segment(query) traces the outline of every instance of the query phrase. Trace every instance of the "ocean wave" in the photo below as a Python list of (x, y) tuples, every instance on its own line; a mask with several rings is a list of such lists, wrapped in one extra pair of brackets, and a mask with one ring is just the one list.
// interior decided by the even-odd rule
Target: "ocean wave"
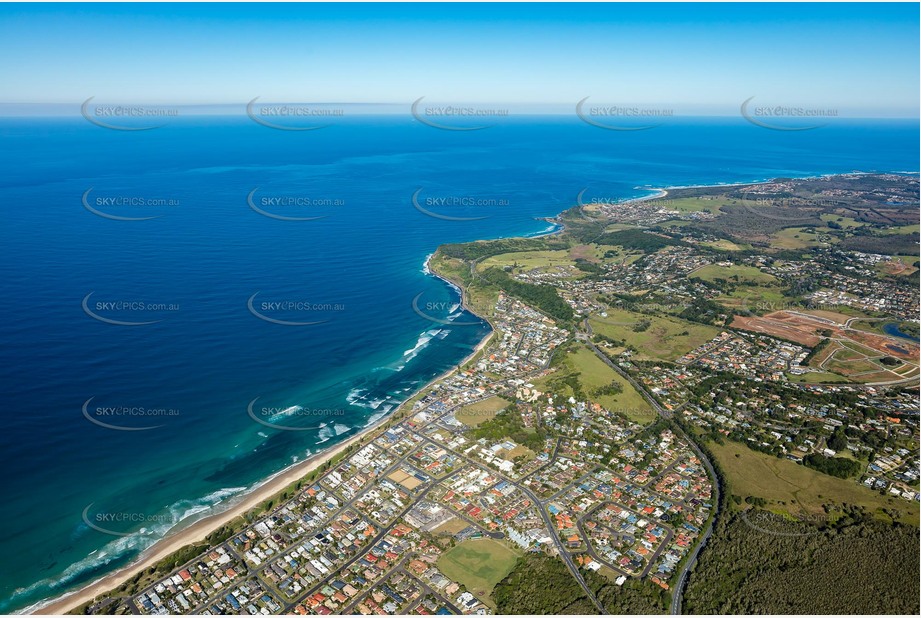
[(354, 387), (346, 396), (346, 401), (351, 405), (363, 407), (362, 401), (370, 394), (370, 390), (359, 387)]
[[(153, 545), (177, 525), (200, 513), (207, 511), (229, 498), (246, 491), (248, 487), (231, 487), (217, 490), (199, 499), (178, 501), (166, 509), (170, 519), (148, 527), (143, 527), (132, 533), (116, 538), (88, 554), (85, 558), (70, 565), (58, 576), (39, 580), (27, 587), (15, 589), (10, 597), (10, 601), (40, 591), (44, 596), (49, 597), (62, 589), (78, 582), (87, 574), (130, 556), (138, 555)], [(19, 614), (31, 613), (53, 602), (54, 598), (47, 598), (15, 613)], [(81, 528), (86, 528), (86, 524), (81, 524)]]
[(525, 233), (525, 237), (534, 238), (551, 234), (562, 228), (559, 224), (552, 224), (543, 230), (526, 234)]
[[(417, 356), (422, 350), (426, 348), (433, 338), (443, 339), (447, 335), (447, 331), (445, 329), (436, 328), (425, 331), (420, 334), (414, 347), (403, 352), (403, 360), (404, 364)], [(445, 333), (444, 336), (440, 334)]]
[(403, 356), (405, 358), (412, 359), (424, 348), (433, 337), (435, 331), (424, 331), (418, 338), (414, 347), (404, 351)]
[(387, 401), (387, 396), (381, 397), (371, 398), (372, 392), (370, 389), (353, 388), (347, 396), (346, 401), (351, 405), (367, 409), (376, 410)]
[(196, 500), (181, 500), (173, 504), (168, 510), (173, 521), (170, 527), (176, 525), (197, 514), (211, 509), (227, 499), (246, 491), (248, 487), (233, 487), (229, 488), (222, 488)]
[(460, 287), (454, 283), (450, 281), (446, 280), (443, 280), (450, 288), (456, 292), (459, 296), (462, 295), (462, 291)]
[[(39, 580), (27, 587), (22, 587), (13, 591), (10, 600), (14, 601), (18, 598), (40, 591), (46, 596), (50, 596), (57, 591), (74, 583), (82, 576), (105, 566), (130, 554), (140, 553), (155, 543), (157, 538), (148, 533), (136, 533), (129, 536), (117, 538), (90, 554), (85, 558), (67, 567), (59, 576)], [(36, 604), (15, 612), (19, 614), (28, 614), (50, 603), (54, 599), (47, 599)]]
[(303, 410), (303, 407), (298, 405), (293, 405), (270, 416), (269, 421), (279, 420), (297, 412)]
[(368, 427), (374, 424), (386, 415), (392, 408), (391, 406), (387, 406), (384, 410), (371, 415), (367, 420), (364, 426)]

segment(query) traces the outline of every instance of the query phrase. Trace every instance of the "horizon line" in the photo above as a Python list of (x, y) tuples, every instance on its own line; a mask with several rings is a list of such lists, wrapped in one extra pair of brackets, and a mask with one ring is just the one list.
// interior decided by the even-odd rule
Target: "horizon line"
[[(349, 117), (414, 115), (411, 103), (297, 102), (266, 102), (259, 105), (313, 105), (325, 107), (339, 106), (356, 108), (349, 113), (344, 110), (334, 110), (340, 113), (317, 116), (329, 120), (335, 118), (341, 120)], [(173, 112), (187, 111), (186, 116), (248, 116), (246, 103), (165, 104), (161, 103), (122, 103), (103, 106), (117, 108), (147, 108)], [(0, 102), (0, 118), (61, 118), (82, 117), (80, 103), (18, 103)], [(512, 108), (494, 110), (502, 113), (491, 114), (483, 118), (498, 121), (519, 117), (537, 116), (580, 117), (576, 104), (544, 104), (460, 103), (456, 106), (512, 105)], [(819, 106), (795, 106), (801, 109), (830, 111), (835, 113), (795, 116), (787, 117), (796, 120), (894, 120), (921, 121), (921, 114), (912, 114), (897, 110), (887, 112), (882, 110), (845, 112)], [(727, 110), (690, 110), (683, 113), (670, 109), (666, 114), (641, 114), (637, 116), (622, 116), (622, 119), (653, 119), (665, 121), (673, 119), (713, 118), (746, 118), (739, 108), (734, 113)], [(181, 113), (164, 114), (167, 119), (178, 119)], [(457, 120), (470, 120), (471, 117), (456, 116)], [(625, 107), (635, 108), (643, 105), (630, 105)]]

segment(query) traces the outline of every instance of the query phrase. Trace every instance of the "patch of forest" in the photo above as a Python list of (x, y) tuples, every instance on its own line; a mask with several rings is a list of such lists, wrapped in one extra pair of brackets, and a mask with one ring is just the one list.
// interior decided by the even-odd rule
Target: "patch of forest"
[(820, 529), (810, 523), (783, 520), (770, 514), (771, 525), (764, 525), (749, 513), (733, 512), (720, 518), (691, 575), (683, 599), (683, 610), (693, 614), (919, 614), (919, 530), (915, 527), (880, 522), (867, 517), (847, 525)]
[[(579, 585), (562, 560), (542, 554), (530, 553), (520, 559), (510, 574), (496, 585), (492, 593), (499, 614), (565, 615), (578, 614), (598, 614), (597, 609)], [(631, 578), (622, 586), (618, 586), (604, 576), (592, 571), (581, 571), (586, 583), (609, 614), (617, 615), (630, 614), (666, 614), (670, 601), (669, 594), (656, 585)]]

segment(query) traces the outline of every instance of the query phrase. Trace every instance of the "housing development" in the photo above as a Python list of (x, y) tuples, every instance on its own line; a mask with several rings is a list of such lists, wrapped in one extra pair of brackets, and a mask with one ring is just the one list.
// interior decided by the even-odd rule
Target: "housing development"
[[(582, 580), (582, 570), (604, 571), (622, 583), (629, 577), (642, 577), (669, 591), (669, 582), (708, 522), (713, 509), (713, 487), (701, 459), (686, 441), (669, 428), (646, 427), (596, 403), (542, 391), (534, 382), (555, 373), (549, 366), (554, 352), (569, 339), (568, 333), (528, 306), (500, 292), (493, 316), (498, 334), (475, 363), (438, 383), (410, 406), (401, 420), (387, 426), (287, 501), (251, 525), (131, 597), (131, 605), (144, 614), (362, 613), (469, 614), (495, 611), (488, 590), (472, 589), (461, 574), (466, 552), (486, 552), (500, 560), (514, 560), (525, 552), (542, 552), (563, 559), (575, 579)], [(518, 427), (504, 435), (492, 428), (498, 418)], [(523, 443), (514, 439), (519, 431), (528, 437)]]
[[(562, 234), (442, 246), (428, 263), (434, 273), (461, 286), (466, 308), (489, 321), (494, 334), (471, 359), (409, 400), (386, 422), (260, 510), (211, 536), (206, 547), (194, 548), (79, 609), (84, 613), (199, 614), (477, 614), (533, 612), (668, 613), (713, 611), (714, 594), (749, 594), (747, 587), (727, 593), (714, 568), (744, 530), (750, 544), (822, 537), (831, 549), (855, 527), (888, 540), (896, 554), (918, 537), (918, 179), (899, 175), (851, 175), (746, 186), (673, 190), (659, 197), (617, 204), (585, 202), (560, 216)], [(898, 571), (879, 570), (897, 596), (917, 590), (917, 553)], [(540, 586), (541, 576), (570, 582), (572, 593), (526, 601), (518, 591)], [(780, 576), (769, 564), (763, 577)], [(827, 585), (805, 580), (800, 587)]]

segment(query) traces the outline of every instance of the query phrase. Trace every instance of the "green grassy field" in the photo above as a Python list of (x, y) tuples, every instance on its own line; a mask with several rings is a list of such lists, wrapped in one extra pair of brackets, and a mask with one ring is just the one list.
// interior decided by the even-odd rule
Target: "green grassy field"
[(481, 316), (492, 317), (495, 312), (495, 308), (499, 293), (498, 289), (490, 286), (477, 285), (473, 285), (468, 288), (468, 305), (473, 312)]
[(481, 272), (491, 267), (500, 267), (513, 266), (515, 273), (531, 270), (535, 268), (546, 268), (554, 266), (571, 266), (573, 262), (567, 250), (529, 251), (501, 254), (487, 258), (477, 265), (477, 269)]
[[(674, 317), (652, 316), (626, 310), (612, 308), (607, 311), (607, 318), (596, 315), (591, 317), (590, 322), (594, 332), (619, 340), (624, 340), (637, 349), (642, 356), (652, 359), (663, 360), (674, 360), (716, 336), (721, 331), (715, 327), (685, 321)], [(651, 323), (644, 332), (634, 332), (634, 325), (646, 319)]]
[(619, 246), (606, 246), (603, 251), (597, 252), (603, 262), (607, 264), (631, 264), (643, 256), (642, 252), (631, 251)]
[(862, 382), (896, 380), (899, 376), (892, 373), (886, 368), (876, 362), (865, 357), (860, 357), (854, 360), (843, 360), (838, 356), (849, 352), (846, 350), (838, 350), (833, 357), (824, 364), (824, 369), (848, 377), (851, 381)]
[(611, 232), (618, 231), (626, 229), (636, 229), (638, 226), (627, 224), (615, 223), (607, 226), (604, 231), (607, 232)]
[(852, 229), (862, 227), (869, 224), (865, 222), (861, 222), (849, 217), (826, 213), (819, 216), (824, 222), (836, 222), (843, 229)]
[[(802, 249), (814, 247), (823, 247), (835, 243), (835, 238), (824, 235), (807, 232), (805, 228), (797, 227), (792, 228), (785, 228), (776, 232), (771, 235), (771, 245), (776, 248), (781, 249)], [(830, 242), (818, 239), (820, 235), (824, 238), (828, 238)]]
[(453, 279), (457, 281), (465, 281), (469, 276), (469, 268), (466, 263), (459, 259), (445, 257), (439, 253), (431, 259), (430, 265), (434, 270), (442, 275)]
[(896, 226), (880, 229), (878, 233), (885, 235), (910, 234), (921, 231), (921, 225), (917, 224), (910, 225)]
[(824, 383), (848, 382), (848, 379), (838, 374), (826, 372), (811, 372), (799, 375), (787, 374), (787, 376), (791, 382), (811, 384)]
[[(557, 372), (533, 382), (539, 390), (550, 390), (549, 383), (557, 380), (569, 373), (580, 372), (579, 383), (589, 399), (603, 406), (606, 410), (620, 414), (640, 424), (648, 424), (656, 418), (656, 413), (636, 390), (624, 379), (606, 364), (592, 351), (584, 346), (580, 345), (573, 348), (571, 353), (566, 354), (565, 359)], [(591, 391), (609, 385), (613, 380), (623, 388), (620, 394), (594, 396)], [(574, 395), (568, 386), (558, 387), (552, 391), (557, 395), (567, 397)]]
[(848, 348), (841, 348), (834, 353), (833, 358), (838, 361), (850, 361), (857, 360), (865, 358), (865, 355)]
[(849, 340), (838, 340), (839, 344), (844, 347), (859, 354), (864, 357), (874, 357), (883, 356), (879, 351), (874, 350), (855, 341)]
[(496, 300), (498, 296), (498, 290), (491, 286), (485, 286), (476, 281), (471, 281), (472, 276), (468, 264), (460, 259), (443, 257), (439, 252), (430, 263), (432, 270), (442, 276), (450, 279), (455, 282), (467, 287), (468, 294), (467, 301), (471, 309), (479, 315), (488, 317), (493, 315)]
[(514, 252), (491, 256), (478, 263), (476, 271), (481, 272), (491, 267), (505, 268), (511, 267), (514, 274), (530, 271), (536, 269), (546, 272), (551, 272), (558, 267), (573, 267), (575, 276), (582, 276), (582, 271), (575, 267), (576, 260), (581, 259), (596, 263), (606, 261), (619, 263), (625, 259), (629, 261), (637, 259), (642, 256), (642, 252), (631, 252), (617, 251), (617, 256), (605, 259), (604, 254), (613, 249), (609, 247), (602, 247), (592, 244), (579, 244), (564, 250), (547, 250)]
[(776, 511), (822, 513), (824, 504), (843, 504), (860, 505), (886, 519), (881, 512), (882, 508), (897, 509), (901, 514), (901, 521), (918, 526), (919, 508), (917, 503), (889, 496), (884, 496), (863, 486), (852, 480), (844, 480), (821, 473), (786, 459), (781, 459), (751, 450), (742, 444), (727, 441), (722, 445), (712, 442), (708, 443), (724, 472), (733, 494), (743, 497), (752, 496), (763, 498), (770, 502), (768, 509)]
[[(849, 318), (855, 317), (866, 318), (872, 317), (867, 313), (851, 307), (843, 305), (836, 305), (833, 310), (827, 309), (803, 309), (798, 312), (828, 318), (842, 324)], [(854, 328), (861, 322), (854, 322), (850, 327)]]
[(855, 321), (849, 326), (854, 329), (877, 334), (882, 334), (880, 327), (880, 325), (886, 323), (881, 321)]
[(728, 308), (758, 314), (768, 313), (788, 307), (793, 303), (793, 299), (786, 297), (780, 287), (762, 286), (739, 286), (728, 295), (717, 297), (716, 301)]
[(701, 245), (718, 249), (730, 251), (738, 251), (751, 246), (745, 245), (740, 245), (727, 239), (719, 239), (721, 240), (700, 243)]
[(652, 229), (659, 228), (665, 229), (670, 228), (680, 228), (693, 225), (697, 223), (697, 222), (690, 220), (682, 220), (671, 219), (660, 222)]
[(474, 539), (465, 541), (444, 553), (437, 561), (436, 566), (447, 577), (464, 585), (469, 591), (495, 610), (495, 604), (489, 595), (497, 583), (510, 573), (521, 553), (497, 541), (490, 539)]
[(494, 396), (463, 407), (459, 410), (455, 412), (455, 418), (460, 422), (471, 427), (475, 427), (484, 422), (495, 417), (497, 413), (509, 405), (510, 402), (498, 396)]
[(680, 198), (670, 198), (667, 197), (649, 202), (666, 210), (684, 213), (699, 212), (706, 211), (714, 213), (718, 213), (721, 207), (737, 201), (733, 199), (723, 198), (706, 199), (694, 197)]
[(718, 279), (741, 282), (746, 281), (761, 285), (772, 285), (779, 284), (779, 281), (772, 275), (765, 273), (754, 267), (742, 265), (721, 266), (714, 264), (710, 264), (689, 274), (689, 278), (698, 278), (705, 281), (712, 282)]
[(584, 390), (591, 396), (591, 391), (609, 384), (613, 381), (618, 382), (624, 390), (620, 393), (615, 395), (603, 395), (591, 398), (608, 410), (619, 413), (640, 424), (648, 424), (655, 419), (656, 413), (636, 390), (629, 383), (606, 364), (591, 350), (580, 345), (574, 354), (569, 356), (568, 361), (572, 368), (581, 373), (580, 380)]

